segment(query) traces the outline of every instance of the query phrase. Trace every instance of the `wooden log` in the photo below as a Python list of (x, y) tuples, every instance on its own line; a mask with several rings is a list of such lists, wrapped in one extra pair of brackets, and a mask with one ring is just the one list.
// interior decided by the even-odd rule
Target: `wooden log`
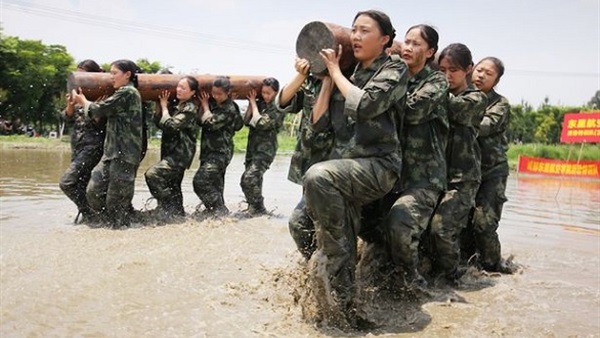
[[(356, 60), (353, 53), (351, 37), (351, 28), (345, 27), (332, 23), (317, 21), (313, 21), (305, 25), (301, 30), (296, 41), (296, 52), (298, 57), (307, 59), (310, 63), (310, 72), (316, 75), (326, 75), (327, 69), (319, 53), (322, 49), (329, 48), (333, 49), (337, 51), (338, 45), (342, 44), (342, 56), (340, 60), (340, 67), (343, 71), (356, 64)], [(388, 53), (400, 54), (401, 42), (394, 40), (392, 47), (388, 48)]]
[[(72, 72), (67, 79), (67, 89), (69, 92), (73, 89), (81, 88), (87, 99), (92, 101), (104, 95), (110, 96), (115, 92), (109, 73)], [(185, 75), (170, 74), (138, 74), (138, 88), (143, 100), (158, 100), (159, 95), (162, 91), (167, 90), (171, 92), (171, 97), (175, 97), (176, 87), (178, 83)], [(233, 97), (239, 99), (245, 99), (252, 88), (260, 93), (263, 80), (267, 77), (258, 76), (232, 75), (228, 77), (231, 83)], [(213, 81), (219, 76), (215, 75), (193, 75), (199, 82), (201, 92), (202, 91), (210, 92)]]

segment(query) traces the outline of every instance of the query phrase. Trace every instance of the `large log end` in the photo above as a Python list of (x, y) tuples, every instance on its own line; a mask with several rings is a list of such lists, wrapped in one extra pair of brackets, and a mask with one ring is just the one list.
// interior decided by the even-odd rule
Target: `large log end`
[(325, 23), (319, 21), (315, 21), (307, 24), (303, 27), (298, 36), (296, 43), (296, 52), (299, 58), (303, 58), (308, 60), (310, 64), (310, 70), (313, 74), (320, 75), (326, 74), (327, 68), (322, 58), (319, 53), (322, 49), (329, 48), (336, 49), (336, 40), (334, 35)]

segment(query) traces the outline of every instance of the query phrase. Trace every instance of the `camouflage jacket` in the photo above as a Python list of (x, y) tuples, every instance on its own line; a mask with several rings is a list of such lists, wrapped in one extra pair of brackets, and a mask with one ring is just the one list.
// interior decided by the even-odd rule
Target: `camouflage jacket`
[(163, 117), (155, 115), (157, 127), (163, 131), (161, 142), (161, 160), (166, 160), (171, 166), (189, 169), (195, 154), (199, 128), (197, 121), (198, 106), (191, 101), (187, 101), (176, 106), (170, 109), (170, 117)]
[(243, 127), (243, 122), (239, 108), (232, 99), (228, 99), (221, 104), (217, 104), (213, 99), (210, 99), (209, 106), (212, 116), (203, 122), (201, 122), (202, 131), (201, 132), (200, 155), (200, 162), (210, 161), (226, 167), (233, 157), (234, 146), (233, 139), (235, 132)]
[[(279, 111), (272, 101), (262, 109), (259, 105), (260, 113), (260, 117), (258, 120), (252, 119), (247, 123), (249, 130), (245, 160), (245, 164), (258, 161), (262, 162), (268, 165), (272, 162), (276, 154), (278, 146), (277, 136), (282, 127), (284, 114)], [(261, 106), (265, 106), (264, 102)]]
[(400, 177), (402, 164), (398, 136), (398, 126), (401, 122), (403, 111), (401, 103), (405, 100), (409, 75), (407, 66), (397, 55), (389, 56), (383, 52), (370, 66), (364, 69), (358, 65), (349, 80), (355, 85), (350, 91), (345, 98), (335, 91), (326, 114), (330, 121), (319, 119), (313, 127), (317, 132), (330, 127), (335, 136), (334, 148), (331, 155), (331, 159), (340, 158), (378, 158), (390, 169), (396, 171)]
[(487, 93), (488, 103), (483, 119), (481, 122), (478, 140), (482, 153), (481, 165), (482, 169), (482, 175), (484, 179), (488, 177), (507, 176), (509, 171), (506, 153), (508, 149), (508, 142), (505, 134), (510, 120), (510, 105), (507, 99), (493, 90)]
[(447, 183), (447, 169), (445, 155), (449, 126), (447, 111), (447, 102), (449, 85), (444, 74), (438, 71), (432, 70), (428, 65), (409, 80), (403, 128), (401, 134), (401, 145), (403, 152), (403, 168), (400, 183), (400, 191), (412, 188), (418, 188), (442, 191), (446, 189)]
[(142, 106), (141, 96), (136, 88), (131, 83), (116, 90), (115, 93), (105, 100), (98, 103), (90, 103), (85, 108), (90, 116), (96, 118), (107, 118), (106, 133), (106, 137), (104, 145), (104, 159), (119, 159), (131, 164), (138, 165), (141, 160), (142, 153), (143, 133)]
[(75, 108), (73, 116), (69, 117), (62, 113), (66, 121), (73, 124), (73, 128), (71, 136), (71, 142), (72, 158), (75, 158), (77, 154), (85, 148), (92, 149), (96, 148), (103, 149), (106, 130), (106, 119), (95, 120), (84, 114), (84, 110), (81, 108)]
[(282, 107), (279, 101), (281, 92), (276, 96), (275, 103), (276, 108), (284, 113), (296, 113), (301, 110), (301, 120), (294, 152), (291, 159), (288, 175), (288, 180), (301, 185), (303, 177), (307, 170), (314, 164), (328, 159), (334, 142), (332, 133), (328, 130), (321, 132), (315, 132), (311, 127), (312, 123), (311, 121), (313, 108), (321, 88), (321, 81), (312, 77), (308, 77), (303, 84), (288, 106)]
[(466, 90), (455, 96), (451, 94), (448, 103), (448, 115), (450, 123), (450, 130), (446, 155), (448, 169), (448, 182), (451, 183), (473, 181), (481, 182), (481, 151), (477, 139), (479, 128), (485, 109), (487, 102), (486, 94), (470, 85)]

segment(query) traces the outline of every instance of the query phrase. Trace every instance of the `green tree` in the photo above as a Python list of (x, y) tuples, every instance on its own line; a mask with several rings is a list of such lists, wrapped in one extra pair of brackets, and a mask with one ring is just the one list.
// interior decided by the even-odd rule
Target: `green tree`
[(600, 89), (598, 90), (597, 90), (595, 94), (590, 100), (587, 105), (589, 107), (593, 109), (600, 109)]
[(3, 36), (0, 31), (0, 57), (3, 61), (0, 68), (0, 112), (6, 119), (13, 119), (20, 118), (24, 123), (35, 124), (37, 130), (42, 130), (50, 124), (58, 124), (58, 110), (63, 108), (55, 106), (60, 100), (60, 96), (65, 96), (66, 81), (67, 75), (73, 68), (73, 58), (69, 55), (64, 46), (56, 45), (44, 45), (40, 40), (21, 40), (17, 37)]

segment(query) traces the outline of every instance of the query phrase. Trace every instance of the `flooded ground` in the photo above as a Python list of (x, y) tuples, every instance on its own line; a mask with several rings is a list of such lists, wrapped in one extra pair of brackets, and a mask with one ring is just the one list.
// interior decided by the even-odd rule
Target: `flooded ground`
[[(296, 252), (287, 228), (287, 217), (301, 196), (301, 188), (286, 180), (289, 157), (280, 155), (265, 176), (265, 203), (275, 216), (243, 220), (232, 218), (155, 227), (137, 227), (121, 231), (74, 226), (75, 206), (60, 192), (57, 181), (71, 159), (68, 149), (34, 149), (5, 147), (0, 149), (0, 337), (84, 336), (89, 337), (304, 337), (345, 336), (339, 332), (318, 328), (302, 319), (301, 309), (294, 298), (302, 281), (300, 255)], [(509, 180), (507, 195), (509, 199), (499, 231), (504, 256), (512, 255), (524, 268), (519, 275), (484, 276), (489, 283), (455, 290), (462, 302), (452, 302), (433, 299), (386, 310), (386, 314), (399, 323), (371, 333), (352, 333), (353, 336), (470, 337), (595, 337), (600, 335), (600, 182), (513, 176)], [(239, 182), (243, 167), (243, 155), (236, 155), (227, 172), (225, 192), (226, 204), (234, 212), (245, 208)], [(135, 207), (142, 208), (150, 195), (143, 179), (144, 170), (159, 159), (156, 151), (151, 151), (141, 165), (136, 184)], [(193, 192), (191, 180), (198, 164), (197, 159), (183, 180), (185, 210), (191, 214), (199, 201)]]

